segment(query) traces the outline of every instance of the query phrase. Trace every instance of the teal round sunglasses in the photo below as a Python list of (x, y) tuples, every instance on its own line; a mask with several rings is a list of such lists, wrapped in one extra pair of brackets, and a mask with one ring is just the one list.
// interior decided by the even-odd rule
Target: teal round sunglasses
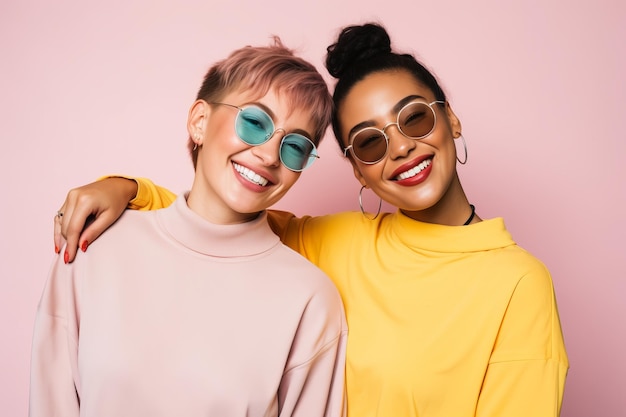
[[(240, 107), (231, 104), (216, 102), (210, 104), (227, 106), (239, 110), (235, 120), (235, 131), (238, 137), (245, 143), (252, 146), (258, 146), (264, 144), (274, 135), (277, 130), (285, 130), (281, 128), (276, 129), (273, 121), (270, 115), (259, 107), (254, 106)], [(312, 165), (315, 159), (319, 158), (315, 144), (308, 138), (300, 134), (294, 133), (290, 133), (283, 136), (280, 144), (279, 155), (281, 163), (290, 170), (296, 172), (300, 172)]]

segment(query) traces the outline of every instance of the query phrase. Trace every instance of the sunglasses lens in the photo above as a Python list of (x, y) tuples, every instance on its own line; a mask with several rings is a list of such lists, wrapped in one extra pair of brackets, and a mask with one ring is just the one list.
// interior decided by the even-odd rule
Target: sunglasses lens
[(400, 129), (404, 135), (413, 138), (423, 138), (432, 132), (435, 124), (435, 115), (433, 110), (426, 103), (417, 102), (411, 103), (402, 109), (398, 115), (398, 120)]
[(317, 151), (315, 145), (307, 138), (298, 134), (288, 134), (282, 140), (280, 148), (280, 158), (283, 164), (289, 169), (296, 172), (300, 172), (310, 166), (317, 157)]
[(355, 156), (362, 161), (368, 163), (377, 162), (385, 156), (387, 149), (387, 141), (382, 131), (374, 128), (366, 128), (357, 132), (353, 138), (352, 143), (352, 149)]
[(242, 141), (250, 145), (259, 145), (265, 143), (271, 136), (274, 131), (274, 125), (270, 116), (264, 111), (255, 107), (247, 107), (240, 111), (236, 118), (235, 125), (236, 133)]

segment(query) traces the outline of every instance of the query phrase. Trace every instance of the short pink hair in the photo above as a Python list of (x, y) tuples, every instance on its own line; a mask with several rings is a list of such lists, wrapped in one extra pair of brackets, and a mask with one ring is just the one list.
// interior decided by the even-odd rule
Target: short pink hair
[[(290, 108), (310, 112), (314, 128), (312, 141), (318, 145), (324, 135), (332, 117), (332, 99), (326, 83), (314, 65), (303, 59), (294, 55), (293, 51), (285, 47), (278, 37), (273, 37), (273, 44), (263, 47), (246, 46), (231, 53), (227, 58), (216, 63), (208, 70), (196, 98), (210, 102), (220, 102), (223, 97), (233, 91), (246, 90), (259, 98), (267, 94), (270, 89), (274, 89), (280, 94), (284, 94)], [(195, 168), (198, 152), (193, 150), (195, 143), (190, 139), (188, 145)]]

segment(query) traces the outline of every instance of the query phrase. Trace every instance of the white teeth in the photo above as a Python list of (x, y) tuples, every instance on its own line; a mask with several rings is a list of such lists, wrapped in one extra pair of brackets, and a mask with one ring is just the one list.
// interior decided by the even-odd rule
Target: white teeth
[(401, 180), (412, 177), (416, 175), (427, 167), (432, 163), (431, 159), (428, 159), (421, 162), (421, 163), (414, 167), (402, 173), (396, 177), (396, 179)]
[(236, 163), (233, 164), (236, 170), (241, 176), (254, 183), (258, 185), (265, 186), (268, 184), (268, 180), (251, 170)]

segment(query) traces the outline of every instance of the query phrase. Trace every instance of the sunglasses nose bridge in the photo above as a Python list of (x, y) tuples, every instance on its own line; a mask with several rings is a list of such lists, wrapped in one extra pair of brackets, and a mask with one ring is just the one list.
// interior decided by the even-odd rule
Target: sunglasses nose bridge
[(381, 129), (380, 129), (383, 134), (387, 139), (389, 142), (389, 134), (387, 133), (387, 129), (392, 126), (396, 126), (397, 129), (399, 133), (403, 134), (402, 130), (401, 130), (399, 125), (398, 122), (389, 122)]
[(276, 128), (271, 134), (268, 139), (268, 140), (275, 136), (280, 130), (282, 132), (281, 139), (286, 136), (286, 132), (284, 128)]

